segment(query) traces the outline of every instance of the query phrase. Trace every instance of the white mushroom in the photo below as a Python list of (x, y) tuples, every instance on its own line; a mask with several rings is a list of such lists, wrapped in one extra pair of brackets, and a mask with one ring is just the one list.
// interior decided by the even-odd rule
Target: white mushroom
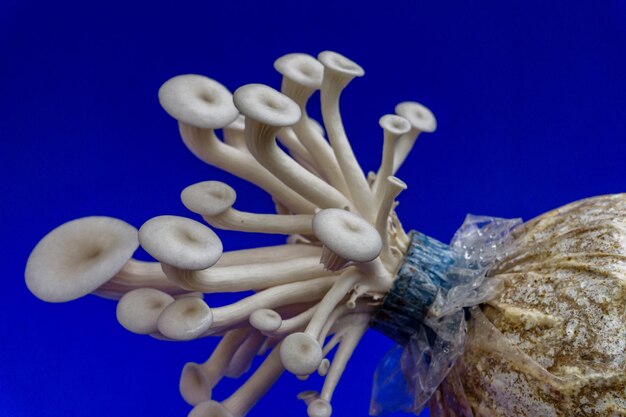
[(157, 324), (160, 315), (167, 306), (174, 302), (174, 298), (170, 295), (158, 290), (150, 288), (139, 288), (127, 293), (119, 300), (116, 310), (116, 316), (119, 323), (126, 329), (137, 334), (151, 334), (158, 331)]
[(410, 131), (411, 126), (407, 120), (402, 117), (395, 115), (384, 115), (379, 121), (380, 126), (384, 129), (384, 140), (382, 160), (373, 187), (376, 203), (379, 204), (384, 192), (386, 177), (393, 175), (394, 157), (397, 140), (403, 135)]
[(28, 259), (25, 271), (26, 285), (33, 294), (44, 301), (53, 302), (63, 302), (77, 299), (94, 291), (114, 277), (127, 263), (138, 246), (137, 231), (134, 227), (120, 220), (109, 217), (94, 217), (82, 218), (65, 223), (51, 231), (35, 246)]
[(300, 376), (309, 375), (317, 370), (323, 358), (322, 350), (316, 338), (303, 332), (293, 333), (286, 337), (280, 347), (280, 357), (282, 364), (287, 370), (295, 375)]
[(376, 228), (382, 239), (381, 259), (389, 269), (393, 270), (395, 260), (392, 254), (388, 234), (388, 228), (389, 220), (395, 199), (401, 192), (407, 188), (406, 184), (398, 178), (393, 176), (388, 176), (385, 180), (386, 185), (382, 187), (383, 193), (381, 197), (379, 209), (376, 221)]
[(294, 132), (314, 159), (316, 165), (332, 185), (346, 196), (350, 195), (348, 187), (331, 147), (325, 140), (317, 122), (309, 118), (306, 108), (308, 100), (315, 91), (321, 88), (324, 68), (320, 62), (310, 55), (299, 53), (291, 53), (278, 58), (274, 63), (275, 69), (283, 75), (281, 92), (296, 102), (300, 108), (302, 115), (300, 119), (294, 126)]
[(210, 328), (213, 321), (213, 314), (211, 310), (208, 306), (202, 299), (193, 297), (184, 297), (176, 300), (165, 308), (160, 315), (157, 322), (157, 326), (160, 333), (169, 338), (176, 340), (191, 340), (200, 336)]
[(307, 415), (310, 417), (330, 417), (332, 413), (332, 407), (329, 401), (320, 398), (316, 398), (309, 403), (307, 407)]
[(397, 141), (394, 159), (394, 165), (392, 173), (394, 175), (403, 163), (413, 147), (416, 140), (421, 132), (433, 133), (436, 130), (437, 124), (435, 117), (429, 109), (420, 103), (414, 102), (402, 102), (395, 106), (395, 112), (410, 122), (412, 129), (406, 133)]
[(305, 200), (287, 187), (259, 164), (255, 160), (248, 152), (240, 148), (234, 147), (220, 141), (214, 133), (214, 129), (227, 127), (237, 119), (239, 113), (232, 101), (232, 95), (223, 85), (206, 77), (195, 75), (182, 75), (168, 80), (159, 91), (159, 99), (164, 109), (179, 122), (179, 130), (184, 143), (194, 155), (205, 162), (252, 182), (274, 195), (297, 212), (312, 212), (314, 208)]
[(237, 118), (231, 123), (223, 128), (224, 142), (227, 144), (240, 150), (247, 151), (247, 147), (245, 143), (245, 137), (244, 133), (245, 123), (245, 116), (239, 114)]
[(325, 208), (332, 207), (350, 207), (351, 203), (343, 194), (320, 178), (305, 169), (280, 149), (276, 143), (276, 135), (280, 128), (294, 125), (301, 118), (301, 112), (299, 107), (293, 100), (270, 87), (259, 84), (249, 84), (237, 89), (234, 94), (234, 102), (240, 112), (246, 116), (246, 141), (248, 148), (257, 161), (295, 191), (317, 206)]
[(321, 261), (328, 270), (336, 271), (346, 266), (349, 262), (362, 263), (371, 261), (378, 256), (382, 247), (381, 237), (376, 230), (364, 219), (346, 210), (334, 209), (326, 209), (318, 212), (313, 219), (313, 228), (315, 235), (323, 244)]
[(271, 333), (277, 331), (281, 326), (283, 321), (281, 316), (275, 311), (271, 309), (258, 309), (253, 312), (250, 316), (249, 321), (251, 326), (263, 333)]
[(199, 291), (208, 293), (221, 292), (232, 292), (263, 289), (278, 285), (292, 283), (296, 281), (302, 281), (327, 275), (328, 273), (319, 262), (319, 256), (307, 256), (300, 258), (282, 261), (254, 263), (226, 266), (217, 266), (199, 271), (195, 271), (177, 268), (167, 264), (162, 265), (163, 270), (169, 279), (181, 287), (191, 291)]
[(238, 348), (244, 342), (251, 331), (247, 328), (239, 328), (227, 332), (223, 337), (209, 358), (204, 363), (200, 364), (191, 362), (186, 364), (183, 368), (180, 379), (179, 387), (182, 396), (187, 403), (194, 405), (206, 400), (210, 400), (212, 396), (212, 388), (221, 380)]
[(236, 199), (236, 191), (224, 183), (216, 181), (205, 181), (188, 186), (181, 192), (181, 199), (184, 205), (191, 211), (202, 215), (205, 221), (214, 227), (222, 229), (261, 233), (304, 234), (312, 234), (312, 215), (301, 214), (297, 215), (260, 214), (239, 211), (232, 207)]
[(235, 121), (238, 115), (237, 109), (232, 104), (232, 96), (226, 87), (214, 80), (200, 75), (188, 74), (173, 77), (164, 83), (160, 88), (158, 94), (159, 100), (162, 106), (168, 114), (180, 122), (201, 128), (210, 129), (222, 128)]
[(158, 216), (145, 222), (139, 230), (139, 240), (143, 248), (156, 259), (163, 264), (167, 264), (181, 269), (198, 270), (208, 268), (218, 261), (222, 253), (223, 248), (220, 240), (212, 230), (200, 223), (190, 219), (176, 216)]
[(365, 71), (357, 64), (345, 57), (337, 53), (329, 51), (324, 51), (317, 56), (324, 66), (324, 72), (321, 90), (322, 114), (324, 122), (332, 148), (347, 184), (352, 198), (359, 212), (369, 221), (373, 221), (374, 212), (371, 206), (372, 196), (364, 174), (353, 152), (345, 132), (341, 118), (339, 107), (339, 99), (342, 91), (353, 78), (363, 76)]

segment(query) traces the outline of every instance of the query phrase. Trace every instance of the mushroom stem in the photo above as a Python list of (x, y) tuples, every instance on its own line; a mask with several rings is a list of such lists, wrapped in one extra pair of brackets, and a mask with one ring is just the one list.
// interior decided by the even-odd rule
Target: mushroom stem
[(322, 173), (328, 180), (330, 184), (345, 195), (350, 197), (350, 191), (331, 147), (321, 134), (317, 131), (307, 113), (306, 106), (310, 97), (314, 91), (310, 89), (305, 91), (297, 88), (294, 82), (284, 77), (281, 91), (295, 101), (300, 107), (302, 116), (298, 122), (293, 126), (293, 130), (304, 146), (313, 158)]
[(392, 270), (392, 266), (396, 261), (390, 249), (388, 231), (390, 214), (392, 210), (395, 199), (401, 192), (407, 188), (406, 184), (396, 177), (389, 176), (385, 178), (385, 184), (382, 188), (383, 193), (381, 196), (380, 203), (376, 219), (376, 229), (381, 236), (382, 244), (382, 248), (380, 256), (384, 264)]
[(238, 348), (251, 332), (248, 328), (241, 328), (226, 332), (226, 333), (208, 359), (203, 364), (198, 364), (191, 362), (186, 364), (181, 374), (179, 386), (180, 392), (184, 400), (191, 405), (195, 405), (201, 402), (212, 398), (212, 389), (223, 377), (227, 368), (235, 354)]
[(387, 177), (393, 175), (394, 156), (394, 152), (397, 145), (398, 138), (410, 131), (411, 129), (409, 122), (405, 119), (396, 115), (385, 115), (380, 119), (379, 124), (384, 130), (383, 153), (380, 167), (376, 176), (375, 182), (373, 184), (373, 191), (375, 198), (376, 205), (380, 205), (380, 202), (385, 191)]
[(337, 279), (321, 301), (304, 332), (317, 339), (324, 325), (335, 308), (353, 287), (362, 277), (361, 273), (357, 270), (353, 268), (349, 268)]
[(353, 308), (348, 308), (345, 304), (337, 306), (329, 317), (322, 329), (318, 338), (320, 345), (324, 345), (324, 342), (328, 335), (332, 333), (336, 333), (339, 331), (334, 329), (335, 326), (342, 317), (347, 315), (363, 313), (370, 313), (374, 311), (376, 307), (368, 304), (360, 303), (357, 307)]
[(283, 75), (281, 92), (292, 99), (300, 107), (301, 117), (294, 126), (297, 136), (304, 146), (310, 153), (324, 178), (328, 179), (330, 184), (349, 198), (350, 193), (340, 168), (331, 148), (319, 131), (318, 127), (308, 116), (306, 108), (308, 101), (314, 92), (320, 89), (324, 70), (323, 65), (315, 58), (306, 54), (288, 54), (274, 61), (274, 68)]
[(217, 266), (199, 271), (194, 271), (177, 268), (168, 264), (161, 265), (168, 278), (184, 288), (207, 293), (222, 292), (233, 292), (262, 289), (296, 281), (303, 281), (328, 275), (327, 271), (319, 263), (319, 258), (314, 256), (309, 256), (300, 258), (282, 261), (253, 264), (225, 266)]
[(287, 186), (259, 164), (251, 155), (222, 142), (216, 137), (212, 129), (203, 129), (179, 122), (179, 130), (185, 144), (193, 154), (203, 161), (248, 181), (258, 186), (274, 196), (294, 212), (299, 213), (314, 213), (315, 206)]
[(436, 130), (437, 124), (435, 117), (429, 109), (420, 103), (414, 102), (402, 102), (395, 106), (395, 112), (407, 120), (411, 126), (411, 130), (401, 136), (396, 145), (394, 160), (393, 174), (395, 174), (405, 160), (414, 145), (416, 140), (420, 133), (425, 132), (431, 133)]
[(228, 266), (249, 264), (268, 263), (280, 261), (286, 261), (302, 257), (315, 257), (319, 258), (321, 254), (321, 247), (312, 245), (298, 244), (283, 244), (279, 245), (237, 250), (225, 252), (214, 267), (219, 267)]
[(203, 216), (203, 219), (210, 225), (218, 229), (257, 233), (280, 234), (304, 234), (309, 235), (313, 234), (312, 227), (312, 215), (308, 214), (289, 215), (271, 214), (260, 214), (240, 211), (231, 207), (224, 212), (214, 216)]
[(351, 202), (339, 191), (314, 174), (305, 169), (277, 146), (275, 138), (278, 129), (264, 123), (246, 118), (246, 138), (248, 149), (258, 162), (282, 181), (309, 201), (321, 208), (341, 208), (352, 207)]
[(215, 334), (238, 325), (242, 322), (247, 321), (251, 313), (260, 308), (271, 308), (298, 303), (303, 303), (320, 300), (338, 278), (334, 276), (324, 276), (326, 277), (315, 278), (308, 281), (291, 283), (272, 287), (252, 295), (227, 306), (212, 309), (213, 317), (213, 322), (212, 327), (204, 334), (207, 335)]
[(308, 150), (303, 146), (295, 132), (290, 126), (286, 128), (282, 128), (277, 134), (277, 138), (281, 144), (287, 148), (291, 156), (301, 165), (309, 171), (321, 178), (323, 178), (319, 166)]
[(395, 148), (393, 151), (393, 167), (392, 171), (389, 175), (395, 174), (402, 165), (411, 151), (421, 131), (417, 129), (413, 128), (410, 131), (399, 137), (395, 144)]
[(266, 337), (258, 331), (252, 330), (237, 349), (226, 369), (224, 375), (230, 378), (238, 378), (250, 369), (252, 361), (259, 351)]
[(161, 268), (160, 262), (146, 262), (133, 259), (130, 259), (118, 273), (110, 280), (97, 289), (93, 294), (110, 299), (118, 299), (126, 293), (138, 288), (153, 288), (172, 295), (179, 295), (188, 293), (189, 291), (179, 287), (167, 279)]
[(320, 398), (327, 401), (331, 400), (335, 389), (356, 346), (367, 329), (369, 320), (369, 314), (355, 314), (345, 318), (350, 320), (350, 327), (341, 336), (339, 347), (333, 358), (332, 363), (325, 379)]
[[(339, 106), (339, 99), (342, 91), (354, 77), (363, 74), (363, 70), (356, 64), (337, 54), (328, 51), (320, 53), (319, 58), (325, 66), (321, 91), (321, 103), (322, 115), (331, 146), (347, 184), (352, 198), (358, 211), (369, 221), (374, 221), (375, 213), (371, 203), (372, 196), (364, 174), (354, 154), (346, 135), (342, 121)], [(344, 64), (352, 70), (342, 71)], [(334, 65), (328, 65), (330, 60)]]
[(294, 332), (304, 327), (308, 323), (318, 307), (319, 304), (315, 304), (306, 310), (288, 319), (282, 321), (281, 326), (276, 330), (272, 332), (268, 332), (268, 335), (273, 336), (279, 336)]
[(224, 142), (228, 145), (236, 148), (242, 151), (247, 152), (247, 148), (245, 143), (244, 126), (244, 116), (240, 114), (237, 119), (227, 126), (223, 128), (223, 132)]
[(231, 412), (234, 417), (243, 417), (272, 386), (284, 371), (284, 368), (281, 363), (279, 355), (279, 346), (276, 346), (262, 364), (246, 382), (232, 395), (222, 402), (223, 406)]

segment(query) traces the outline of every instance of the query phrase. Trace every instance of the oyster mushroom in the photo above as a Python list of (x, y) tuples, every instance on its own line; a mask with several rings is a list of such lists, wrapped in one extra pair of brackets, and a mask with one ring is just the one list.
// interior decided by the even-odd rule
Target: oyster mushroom
[(236, 199), (236, 191), (224, 183), (216, 181), (206, 181), (186, 187), (181, 194), (181, 199), (184, 205), (191, 211), (202, 215), (204, 220), (212, 226), (221, 229), (263, 233), (302, 234), (312, 234), (312, 215), (300, 214), (290, 215), (268, 214), (259, 214), (239, 211), (232, 207)]
[(305, 169), (278, 147), (275, 140), (276, 135), (280, 128), (294, 125), (301, 118), (301, 112), (299, 107), (293, 100), (270, 87), (259, 84), (249, 84), (237, 89), (234, 94), (234, 102), (240, 112), (246, 116), (246, 142), (250, 151), (257, 161), (275, 175), (282, 181), (318, 207), (350, 207), (351, 203), (343, 194), (320, 178)]
[(437, 126), (436, 120), (432, 112), (425, 106), (416, 102), (402, 102), (395, 106), (395, 112), (399, 115), (408, 120), (411, 125), (411, 130), (403, 135), (397, 142), (395, 151), (392, 175), (396, 173), (412, 149), (417, 138), (421, 132), (431, 133), (435, 131)]
[(291, 53), (278, 58), (274, 63), (274, 68), (283, 75), (281, 92), (291, 98), (300, 108), (302, 116), (293, 127), (294, 132), (314, 159), (324, 177), (328, 178), (329, 182), (346, 196), (350, 195), (348, 187), (331, 147), (323, 137), (323, 130), (319, 130), (319, 124), (309, 118), (306, 108), (309, 99), (313, 93), (321, 88), (324, 68), (320, 62), (310, 55), (299, 53)]
[(127, 223), (114, 218), (93, 216), (78, 219), (65, 223), (51, 231), (35, 246), (28, 259), (25, 271), (26, 285), (33, 294), (44, 301), (53, 302), (64, 302), (76, 299), (93, 292), (113, 278), (131, 258), (138, 245), (137, 230)]

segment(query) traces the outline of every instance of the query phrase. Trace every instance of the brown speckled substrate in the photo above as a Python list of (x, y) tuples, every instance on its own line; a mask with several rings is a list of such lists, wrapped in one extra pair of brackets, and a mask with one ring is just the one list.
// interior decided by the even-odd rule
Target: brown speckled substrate
[(499, 297), (473, 311), (465, 354), (430, 401), (432, 416), (576, 417), (580, 416), (599, 417), (626, 416), (626, 194), (616, 194), (581, 200), (544, 214), (526, 223), (516, 230), (515, 250), (490, 273), (494, 278), (505, 279), (505, 289)]

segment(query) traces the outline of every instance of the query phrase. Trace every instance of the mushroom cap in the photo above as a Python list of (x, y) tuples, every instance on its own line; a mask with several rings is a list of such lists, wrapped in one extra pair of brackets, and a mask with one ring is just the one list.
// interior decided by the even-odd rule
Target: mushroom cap
[(214, 129), (221, 128), (230, 124), (237, 118), (238, 112), (232, 102), (232, 96), (228, 89), (218, 82), (207, 77), (193, 74), (186, 74), (173, 77), (164, 83), (160, 88), (158, 94), (160, 104), (170, 116), (181, 122), (197, 127)]
[(331, 251), (346, 260), (359, 263), (368, 262), (376, 258), (380, 253), (382, 249), (382, 240), (376, 229), (365, 220), (359, 216), (345, 210), (339, 209), (331, 208), (322, 210), (315, 214), (312, 224), (315, 236)]
[(355, 62), (340, 54), (332, 51), (324, 51), (318, 54), (318, 59), (326, 68), (347, 76), (356, 77), (362, 77), (365, 73), (363, 68)]
[(62, 224), (50, 232), (35, 246), (28, 259), (25, 271), (25, 282), (30, 291), (41, 300), (52, 302), (64, 302), (79, 298), (92, 292), (115, 276), (129, 260), (138, 246), (137, 229), (123, 221), (109, 217), (92, 216), (78, 219)]
[(185, 207), (191, 211), (203, 216), (212, 217), (219, 215), (231, 208), (236, 200), (236, 191), (231, 187), (223, 182), (215, 181), (204, 181), (186, 187), (181, 193), (181, 199)]
[(425, 106), (416, 102), (403, 102), (396, 105), (395, 112), (399, 115), (407, 119), (413, 128), (423, 132), (431, 133), (435, 131), (437, 127), (436, 119), (432, 112)]
[(387, 183), (394, 187), (402, 190), (406, 190), (408, 187), (406, 183), (399, 178), (395, 176), (391, 175), (393, 176), (389, 176), (385, 179)]
[(185, 364), (182, 371), (179, 383), (179, 388), (181, 395), (186, 402), (192, 406), (211, 399), (213, 384), (209, 380), (206, 373), (201, 365), (193, 362), (190, 362)]
[(330, 417), (332, 414), (332, 407), (329, 401), (319, 398), (317, 398), (309, 403), (307, 409), (307, 413), (308, 417)]
[(393, 114), (388, 114), (383, 116), (379, 120), (379, 124), (384, 130), (389, 132), (395, 135), (401, 135), (406, 133), (410, 131), (411, 125), (408, 120), (403, 117)]
[(317, 370), (323, 358), (323, 354), (322, 349), (318, 341), (312, 336), (303, 332), (300, 332), (291, 334), (284, 339), (280, 347), (280, 358), (283, 365), (290, 372), (298, 376), (303, 376), (312, 374)]
[(131, 291), (122, 296), (118, 302), (116, 310), (116, 316), (118, 321), (123, 327), (131, 332), (138, 334), (151, 334), (157, 332), (157, 322), (160, 315), (165, 308), (175, 300), (171, 295), (152, 288), (140, 288)]
[(278, 127), (284, 127), (291, 126), (298, 122), (301, 116), (301, 111), (299, 106), (289, 97), (270, 87), (262, 84), (248, 84), (237, 89), (234, 94), (234, 103), (238, 110), (249, 119), (255, 120), (268, 125)]
[(191, 411), (188, 415), (188, 417), (236, 417), (220, 403), (213, 400), (209, 400), (198, 404)]
[(308, 54), (300, 53), (290, 53), (278, 58), (274, 63), (274, 68), (285, 77), (301, 85), (317, 90), (321, 88), (324, 67), (318, 60)]
[(282, 323), (282, 318), (279, 313), (273, 310), (269, 309), (257, 309), (250, 315), (249, 319), (250, 325), (263, 333), (271, 332), (275, 331), (279, 329)]
[(213, 321), (213, 315), (211, 310), (207, 304), (200, 298), (191, 298), (187, 297), (178, 299), (165, 308), (159, 317), (157, 325), (159, 332), (168, 337), (175, 340), (191, 340), (197, 338), (210, 328)]
[(223, 249), (222, 243), (216, 234), (208, 227), (196, 221), (186, 218), (175, 216), (157, 216), (144, 223), (139, 230), (139, 240), (143, 248), (158, 261), (186, 270), (200, 270), (208, 268), (217, 262), (221, 256)]

